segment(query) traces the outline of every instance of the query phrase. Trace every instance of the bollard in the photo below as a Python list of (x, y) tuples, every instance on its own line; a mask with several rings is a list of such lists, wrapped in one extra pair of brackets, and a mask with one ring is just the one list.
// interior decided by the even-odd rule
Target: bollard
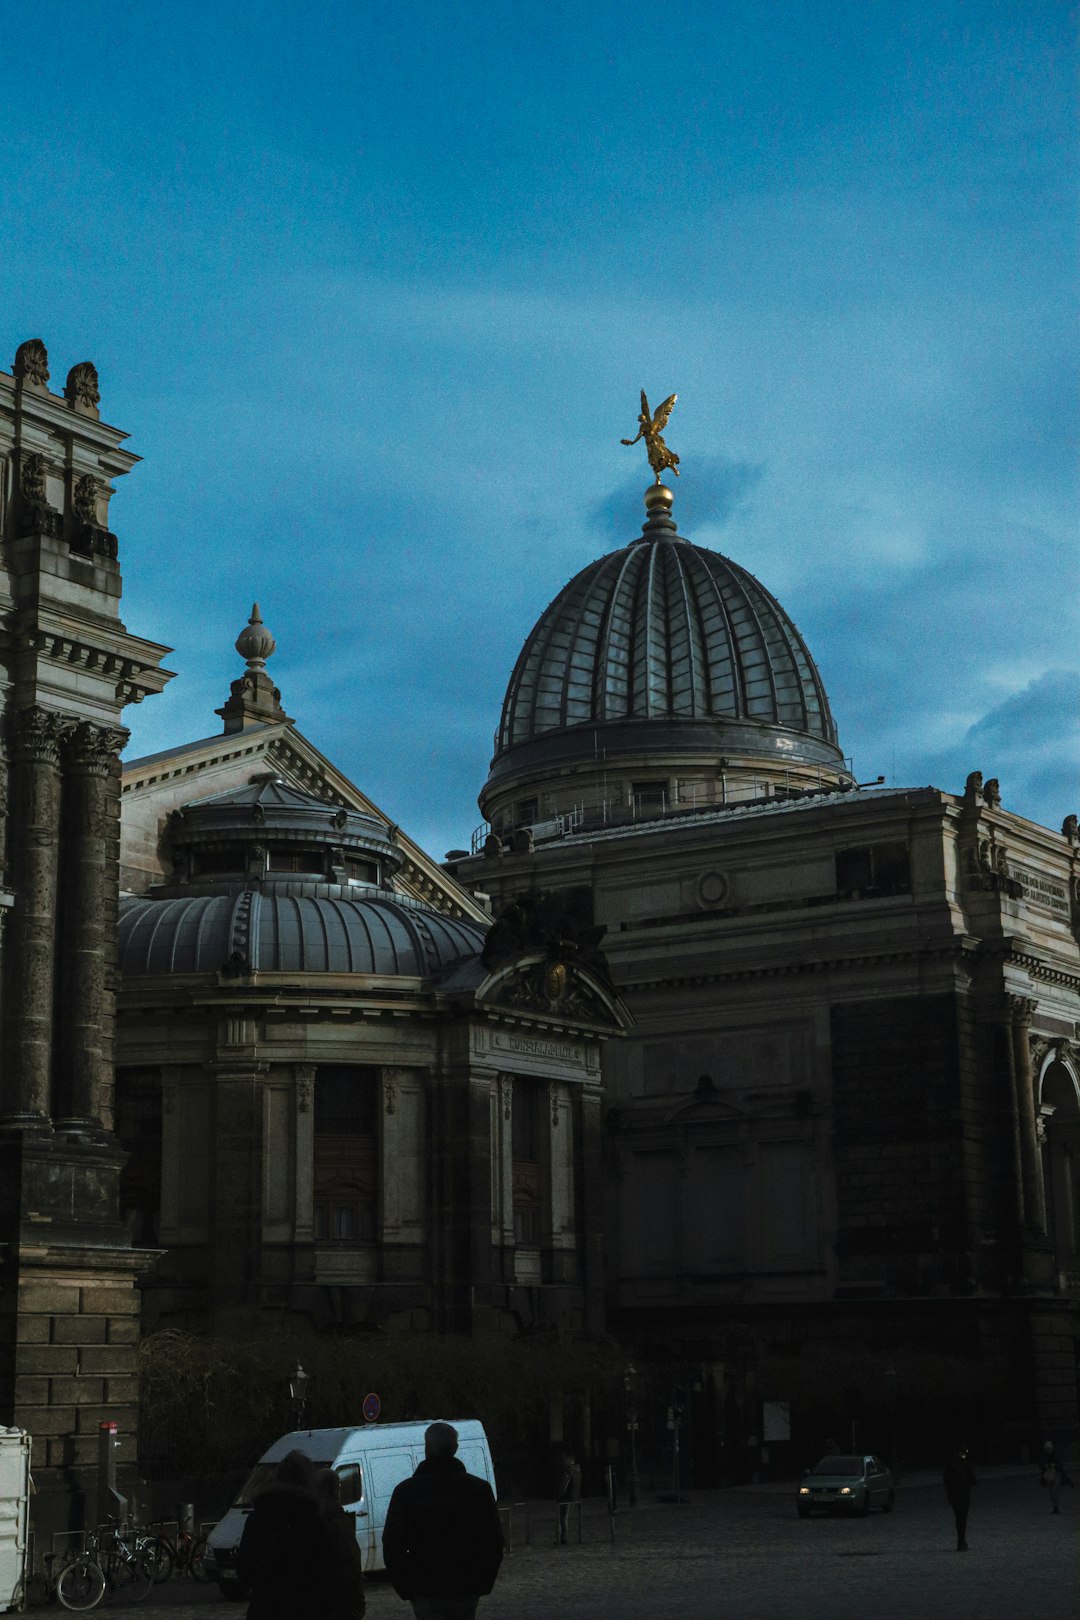
[(118, 1424), (110, 1419), (99, 1423), (98, 1465), (97, 1470), (97, 1523), (102, 1524), (112, 1518), (123, 1520), (127, 1509), (127, 1499), (116, 1489), (116, 1453), (119, 1443), (117, 1436)]
[(179, 1529), (189, 1535), (194, 1535), (196, 1531), (195, 1510), (193, 1503), (181, 1503), (177, 1505), (176, 1513)]

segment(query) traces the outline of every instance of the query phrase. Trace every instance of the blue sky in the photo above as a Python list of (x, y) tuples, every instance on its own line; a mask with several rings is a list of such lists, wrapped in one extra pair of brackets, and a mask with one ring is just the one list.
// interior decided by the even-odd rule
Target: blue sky
[(4, 14), (8, 119), (0, 138), (0, 364), (30, 335), (47, 341), (55, 380), (86, 356), (100, 367), (103, 411), (144, 459), (114, 501), (130, 629), (174, 646), (167, 694), (126, 712), (136, 754), (217, 730), (215, 714), (241, 664), (231, 645), (256, 596), (280, 647), (270, 667), (303, 731), (435, 855), (469, 839), (506, 678), (535, 618), (573, 572), (638, 533), (645, 460), (617, 442), (634, 431), (638, 389), (680, 395), (667, 437), (683, 458), (675, 508), (682, 534), (734, 557), (777, 593), (809, 641), (859, 777), (959, 788), (972, 768), (1001, 778), (1005, 806), (1053, 825), (1080, 808), (1080, 594), (1077, 589), (1077, 11), (1058, 0), (933, 5), (791, 0), (634, 7), (598, 2), (234, 4), (39, 0)]

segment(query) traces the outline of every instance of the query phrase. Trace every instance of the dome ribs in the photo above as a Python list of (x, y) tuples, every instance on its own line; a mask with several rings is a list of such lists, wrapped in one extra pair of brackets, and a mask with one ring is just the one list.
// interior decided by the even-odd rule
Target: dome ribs
[(708, 712), (713, 715), (743, 718), (747, 712), (741, 665), (736, 655), (737, 645), (735, 632), (719, 580), (711, 564), (713, 557), (720, 564), (727, 560), (695, 546), (692, 550), (704, 590), (697, 593), (707, 653), (706, 670), (709, 692)]
[(635, 553), (641, 548), (632, 546), (609, 558), (616, 577), (608, 593), (608, 609), (605, 639), (598, 658), (598, 680), (603, 682), (603, 704), (597, 719), (622, 719), (632, 715), (633, 691), (632, 653), (633, 645), (633, 611), (635, 595), (635, 577), (640, 563)]

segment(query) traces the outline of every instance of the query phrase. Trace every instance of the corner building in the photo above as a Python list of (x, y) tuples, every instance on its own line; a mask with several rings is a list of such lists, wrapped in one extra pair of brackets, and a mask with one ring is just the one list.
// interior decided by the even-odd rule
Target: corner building
[(265, 666), (276, 645), (256, 608), (236, 644), (246, 663), (221, 711), (224, 731), (126, 764), (122, 784), (124, 816), (116, 1084), (117, 1134), (129, 1156), (120, 1187), (121, 1207), (136, 1244), (165, 1251), (143, 1288), (146, 1327), (270, 1323), (292, 1316), (318, 1325), (451, 1332), (541, 1330), (596, 1334), (603, 1330), (601, 1042), (629, 1025), (600, 963), (537, 927), (489, 939), (490, 915), (323, 757), (284, 712)]
[(167, 649), (132, 635), (120, 619), (121, 573), (109, 513), (114, 483), (138, 461), (124, 446), (125, 434), (101, 420), (98, 372), (90, 361), (72, 365), (62, 391), (51, 387), (49, 355), (39, 339), (20, 345), (11, 372), (0, 372), (0, 719), (3, 734), (0, 791), (0, 1421), (26, 1428), (33, 1437), (34, 1515), (38, 1536), (65, 1524), (81, 1493), (93, 1484), (101, 1421), (118, 1421), (121, 1463), (134, 1464), (139, 1281), (153, 1260), (134, 1249), (120, 1216), (118, 1190), (124, 1156), (112, 1129), (120, 779), (123, 707), (161, 690), (170, 675), (158, 666)]
[(843, 759), (821, 677), (791, 618), (746, 570), (676, 534), (670, 490), (652, 487), (642, 536), (581, 571), (536, 622), (509, 681), (472, 856), (449, 856), (448, 870), (501, 905), (530, 890), (588, 889), (613, 978), (635, 1021), (630, 1037), (603, 1049), (607, 1158), (607, 1321), (643, 1369), (642, 1447), (661, 1453), (672, 1390), (686, 1391), (693, 1475), (701, 1484), (760, 1466), (763, 1439), (773, 1463), (806, 1459), (830, 1434), (883, 1452), (935, 1455), (946, 1427), (959, 1422), (986, 1452), (1009, 1456), (1048, 1437), (1075, 1443), (1080, 1342), (1077, 1186), (1080, 1116), (1080, 843), (1074, 816), (1056, 833), (1008, 812), (996, 783), (973, 771), (963, 792), (858, 786)]

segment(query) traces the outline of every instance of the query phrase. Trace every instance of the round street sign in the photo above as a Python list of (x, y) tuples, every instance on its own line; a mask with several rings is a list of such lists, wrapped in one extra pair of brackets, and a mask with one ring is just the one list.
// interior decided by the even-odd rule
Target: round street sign
[(364, 1399), (362, 1407), (363, 1416), (367, 1422), (373, 1423), (378, 1419), (381, 1409), (381, 1399), (376, 1393), (369, 1393)]

